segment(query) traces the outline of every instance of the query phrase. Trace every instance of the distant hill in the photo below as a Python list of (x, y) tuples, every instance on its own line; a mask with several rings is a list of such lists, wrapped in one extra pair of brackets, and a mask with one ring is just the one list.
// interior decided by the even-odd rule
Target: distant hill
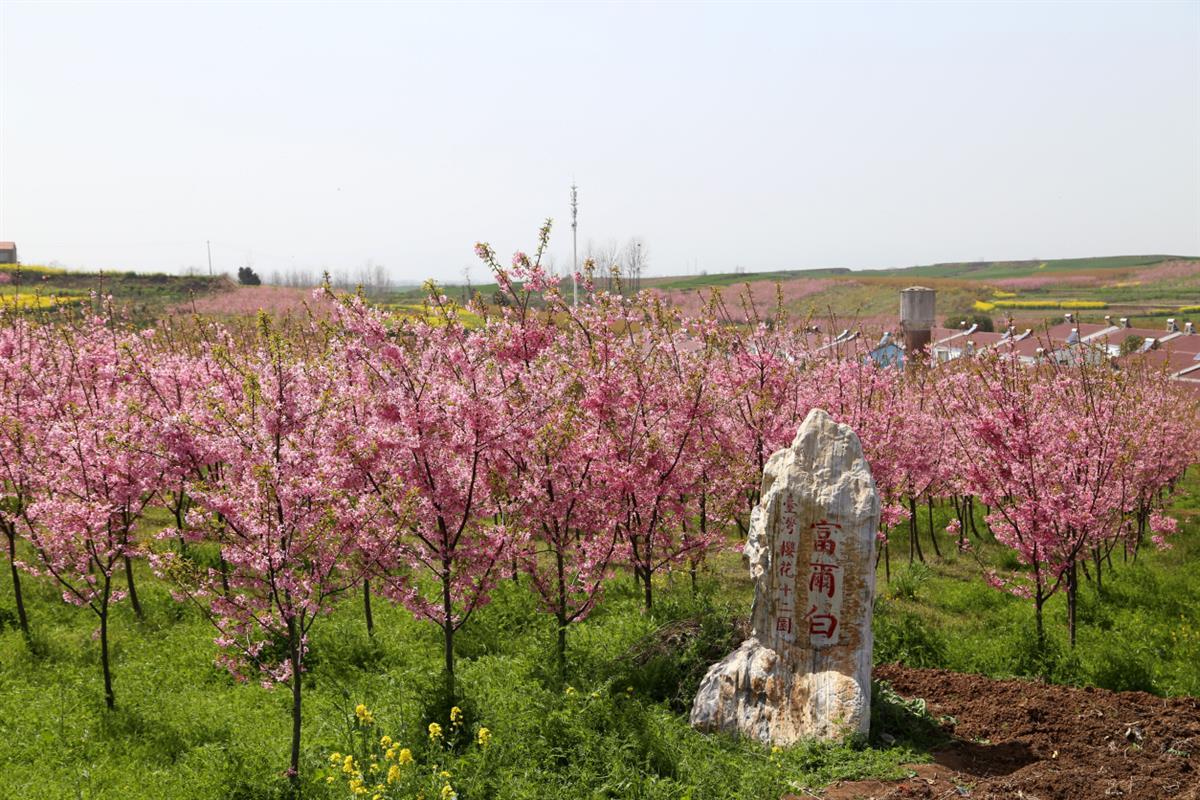
[(226, 276), (180, 276), (157, 273), (72, 271), (51, 267), (23, 265), (19, 266), (0, 265), (0, 306), (47, 309), (57, 304), (79, 303), (88, 301), (92, 292), (113, 296), (115, 302), (137, 320), (150, 320), (160, 316), (173, 306), (187, 302), (194, 297), (200, 297), (233, 288), (233, 284)]

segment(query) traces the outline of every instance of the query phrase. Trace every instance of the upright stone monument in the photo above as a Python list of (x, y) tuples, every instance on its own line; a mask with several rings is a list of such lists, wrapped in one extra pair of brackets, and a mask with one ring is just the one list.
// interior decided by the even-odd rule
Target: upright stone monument
[(875, 538), (881, 513), (878, 495), (856, 433), (816, 408), (805, 419), (790, 447), (775, 453), (764, 468), (760, 503), (754, 508), (745, 552), (755, 584), (751, 636), (738, 649), (710, 668), (701, 683), (690, 717), (692, 725), (703, 730), (737, 732), (770, 744), (787, 745), (803, 738), (833, 739), (869, 731)]

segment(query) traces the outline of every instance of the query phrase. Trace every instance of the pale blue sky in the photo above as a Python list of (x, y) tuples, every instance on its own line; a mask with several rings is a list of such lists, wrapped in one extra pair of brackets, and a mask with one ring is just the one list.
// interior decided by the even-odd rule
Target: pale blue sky
[(568, 189), (573, 177), (581, 188), (580, 242), (642, 237), (654, 274), (706, 270), (893, 266), (940, 261), (1146, 253), (1200, 254), (1200, 3), (720, 4), (55, 4), (0, 1), (0, 239), (16, 239), (24, 262), (171, 271), (205, 264), (205, 241), (211, 238), (217, 268), (231, 271), (248, 259), (262, 272), (290, 268), (357, 268), (369, 259), (385, 264), (395, 279), (454, 278), (472, 261), (473, 242), (488, 239), (504, 255), (529, 246), (543, 217), (556, 219), (554, 250), (560, 264), (570, 261)]

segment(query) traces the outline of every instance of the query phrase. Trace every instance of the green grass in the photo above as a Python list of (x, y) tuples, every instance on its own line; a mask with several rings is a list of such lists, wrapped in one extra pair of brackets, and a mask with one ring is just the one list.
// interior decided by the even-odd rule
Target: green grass
[[(535, 609), (527, 588), (507, 581), (458, 637), (459, 677), (470, 726), (485, 725), (493, 732), (485, 771), (467, 753), (449, 758), (461, 798), (567, 798), (774, 798), (797, 786), (814, 787), (842, 778), (903, 776), (902, 764), (926, 759), (931, 725), (885, 691), (877, 707), (877, 731), (898, 738), (891, 746), (808, 744), (777, 753), (755, 743), (697, 733), (688, 726), (685, 713), (703, 670), (733, 646), (729, 620), (744, 611), (744, 594), (729, 606), (712, 577), (695, 598), (685, 580), (662, 584), (656, 612), (644, 615), (632, 580), (617, 578), (600, 610), (571, 633), (572, 692), (565, 691), (553, 673), (553, 627)], [(143, 567), (140, 576), (147, 622), (138, 624), (126, 604), (119, 607), (112, 622), (117, 711), (104, 711), (93, 617), (61, 603), (49, 583), (26, 579), (35, 634), (32, 651), (12, 625), (11, 586), (4, 580), (0, 615), (8, 624), (0, 635), (0, 753), (0, 798), (275, 798), (285, 796), (290, 696), (286, 690), (236, 684), (213, 664), (212, 630), (196, 613), (172, 601), (164, 585), (150, 578)], [(437, 630), (377, 601), (375, 637), (366, 636), (359, 604), (351, 599), (317, 627), (312, 645), (312, 671), (305, 676), (304, 773), (307, 798), (348, 797), (345, 782), (325, 783), (329, 754), (353, 747), (353, 708), (361, 701), (374, 712), (377, 732), (386, 732), (428, 762), (424, 726), (435, 714), (440, 658)], [(678, 625), (697, 626), (686, 647), (660, 650), (661, 631)]]
[[(1159, 552), (1147, 541), (1134, 564), (1115, 551), (1111, 570), (1105, 563), (1101, 590), (1081, 572), (1077, 643), (1072, 650), (1067, 637), (1065, 595), (1058, 593), (1046, 608), (1047, 651), (1037, 652), (1032, 602), (988, 587), (980, 578), (982, 566), (975, 556), (957, 553), (945, 533), (941, 533), (943, 559), (932, 558), (924, 511), (919, 512), (926, 563), (907, 566), (907, 533), (892, 536), (893, 581), (880, 580), (875, 622), (877, 661), (899, 660), (913, 666), (933, 666), (1000, 677), (1039, 677), (1058, 682), (1123, 690), (1140, 690), (1162, 695), (1200, 695), (1200, 610), (1194, 602), (1200, 594), (1200, 571), (1194, 567), (1200, 555), (1200, 469), (1193, 469), (1175, 505), (1182, 527), (1169, 551)], [(995, 545), (971, 540), (980, 561), (999, 570), (1013, 570), (1016, 565), (1010, 553)], [(942, 531), (949, 514), (938, 508), (934, 526)]]
[[(732, 621), (748, 615), (751, 586), (736, 552), (716, 558), (694, 596), (685, 575), (661, 581), (653, 614), (641, 610), (640, 594), (628, 576), (614, 578), (598, 611), (570, 632), (570, 692), (554, 675), (554, 629), (524, 586), (506, 580), (456, 639), (468, 739), (481, 724), (493, 733), (487, 750), (468, 743), (452, 754), (430, 747), (424, 728), (432, 719), (449, 726), (438, 697), (441, 641), (436, 629), (377, 599), (375, 637), (366, 636), (358, 599), (349, 599), (316, 627), (305, 688), (303, 773), (307, 798), (348, 797), (344, 776), (330, 770), (329, 755), (362, 747), (352, 710), (361, 701), (375, 714), (370, 736), (388, 733), (423, 765), (449, 769), (461, 798), (770, 798), (848, 778), (902, 776), (905, 764), (924, 760), (940, 739), (933, 721), (882, 687), (877, 687), (871, 741), (838, 746), (807, 744), (776, 753), (755, 743), (697, 733), (686, 724), (687, 710), (705, 668), (735, 646)], [(290, 719), (288, 691), (236, 683), (214, 664), (213, 630), (193, 609), (177, 603), (143, 565), (138, 571), (147, 620), (138, 624), (127, 604), (118, 605), (111, 623), (117, 711), (104, 710), (94, 617), (62, 603), (51, 584), (31, 577), (24, 581), (35, 636), (30, 647), (16, 629), (7, 569), (0, 585), (0, 798), (232, 798), (247, 800), (285, 797)], [(892, 533), (890, 583), (880, 569), (875, 624), (875, 660), (1152, 692), (1200, 694), (1200, 571), (1200, 470), (1193, 470), (1174, 504), (1183, 529), (1171, 551), (1143, 550), (1135, 565), (1117, 557), (1101, 592), (1086, 582), (1081, 592), (1079, 642), (1073, 652), (1066, 642), (1064, 599), (1055, 596), (1047, 608), (1048, 649), (1034, 650), (1032, 604), (985, 586), (976, 557), (957, 553), (945, 532), (940, 534), (943, 558), (932, 557), (923, 509), (920, 514), (927, 563), (908, 566), (905, 529)], [(982, 562), (1011, 570), (1012, 556), (985, 541), (974, 544)], [(943, 529), (948, 511), (938, 508), (934, 527)]]

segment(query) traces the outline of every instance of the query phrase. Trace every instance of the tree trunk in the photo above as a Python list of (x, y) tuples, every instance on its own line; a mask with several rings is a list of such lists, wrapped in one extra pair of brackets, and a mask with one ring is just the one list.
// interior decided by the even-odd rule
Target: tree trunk
[(301, 674), (300, 637), (295, 618), (291, 617), (288, 622), (291, 667), (292, 699), (292, 729), (290, 762), (288, 774), (294, 797), (300, 797), (300, 755), (302, 720), (302, 689)]
[(453, 608), (451, 593), (451, 566), (449, 560), (443, 560), (442, 586), (444, 625), (444, 676), (447, 695), (446, 702), (452, 702), (455, 698), (454, 653), (453, 646), (454, 631)]
[(1078, 588), (1077, 575), (1077, 561), (1073, 561), (1068, 570), (1067, 579), (1067, 594), (1068, 628), (1069, 632), (1070, 646), (1074, 649), (1076, 642), (1076, 625)]
[(644, 596), (644, 600), (645, 610), (649, 613), (652, 609), (652, 574), (648, 568), (643, 570)]
[(560, 681), (565, 685), (567, 677), (567, 668), (566, 651), (567, 641), (566, 637), (567, 629), (566, 607), (567, 601), (565, 575), (565, 560), (561, 548), (556, 548), (555, 553), (557, 576), (557, 583), (558, 607), (556, 611), (556, 619), (558, 624), (557, 637), (557, 652), (558, 670)]
[(102, 665), (106, 707), (110, 710), (115, 709), (115, 697), (113, 689), (109, 655), (108, 626), (109, 599), (111, 591), (111, 573), (105, 575), (100, 612), (100, 630)]
[(886, 536), (882, 544), (885, 567), (885, 581), (890, 584), (890, 549), (888, 540)]
[(371, 606), (371, 596), (369, 579), (364, 578), (363, 585), (363, 595), (365, 619), (367, 631), (369, 636), (373, 636), (374, 629), (373, 616)]
[(1040, 587), (1036, 590), (1035, 599), (1036, 639), (1037, 651), (1039, 655), (1045, 654), (1045, 640), (1043, 618), (1043, 608), (1045, 600)]
[(909, 501), (909, 505), (910, 515), (909, 519), (910, 537), (910, 546), (909, 563), (913, 565), (914, 553), (923, 564), (925, 560), (919, 542), (916, 514), (916, 502), (915, 498), (910, 496)]
[(30, 640), (30, 633), (27, 615), (24, 605), (19, 572), (16, 562), (16, 536), (14, 527), (5, 525), (5, 531), (8, 541), (8, 552), (16, 606), (20, 628), (26, 640)]
[(123, 556), (124, 565), (131, 604), (136, 617), (140, 621), (144, 621), (144, 616), (143, 611), (137, 594), (132, 563), (130, 558), (127, 554)]
[(935, 553), (939, 560), (942, 558), (934, 528), (933, 515), (933, 501), (931, 496), (927, 496), (927, 516), (929, 528), (929, 533)]

